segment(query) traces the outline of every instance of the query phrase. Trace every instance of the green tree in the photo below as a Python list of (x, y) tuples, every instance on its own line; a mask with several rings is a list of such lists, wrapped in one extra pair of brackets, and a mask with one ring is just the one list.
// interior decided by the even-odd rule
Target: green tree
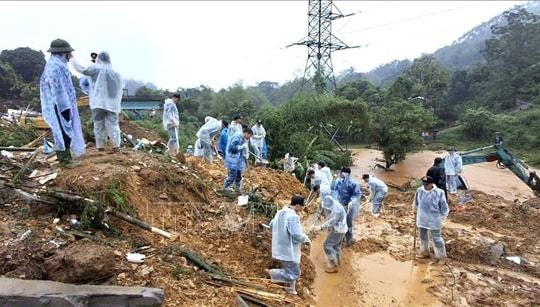
[(426, 55), (414, 60), (412, 66), (407, 70), (406, 75), (413, 82), (412, 95), (410, 96), (417, 97), (419, 96), (424, 97), (424, 104), (425, 106), (434, 110), (436, 116), (443, 119), (440, 113), (443, 102), (449, 88), (450, 80), (448, 71), (431, 55)]
[(536, 87), (535, 83), (529, 81), (534, 78), (538, 79), (539, 71), (536, 67), (540, 60), (540, 17), (523, 9), (518, 9), (502, 13), (506, 20), (506, 25), (492, 27), (494, 38), (486, 41), (483, 53), (487, 61), (487, 67), (491, 75), (486, 85), (487, 91), (483, 94), (485, 105), (503, 110), (514, 108), (517, 99), (527, 100), (536, 98), (536, 90), (529, 91), (529, 87)]
[(144, 85), (140, 87), (136, 90), (135, 97), (146, 97), (161, 96), (161, 94), (159, 90), (153, 90), (148, 87)]
[(486, 109), (482, 107), (475, 109), (467, 109), (460, 119), (460, 120), (464, 126), (464, 130), (466, 134), (470, 137), (477, 139), (481, 139), (487, 137), (491, 134), (492, 130), (490, 128), (492, 127), (494, 120), (494, 115)]
[(419, 103), (398, 99), (393, 99), (384, 105), (374, 110), (374, 117), (373, 126), (374, 141), (376, 141), (383, 152), (385, 163), (384, 168), (388, 170), (391, 166), (404, 160), (408, 152), (414, 150), (421, 141), (420, 132), (427, 127), (433, 126), (434, 120), (434, 116)]
[(0, 54), (0, 60), (10, 65), (21, 77), (22, 81), (27, 82), (34, 82), (39, 80), (44, 68), (46, 61), (43, 52), (34, 50), (27, 47), (22, 47), (11, 50), (3, 50)]
[(0, 97), (9, 98), (17, 94), (18, 90), (17, 86), (20, 81), (19, 77), (15, 70), (8, 64), (0, 60)]
[(380, 104), (383, 98), (382, 91), (378, 88), (373, 85), (370, 81), (364, 80), (358, 80), (348, 83), (340, 84), (336, 89), (336, 95), (347, 99), (353, 101), (359, 98), (364, 101), (368, 103), (368, 105), (375, 105)]

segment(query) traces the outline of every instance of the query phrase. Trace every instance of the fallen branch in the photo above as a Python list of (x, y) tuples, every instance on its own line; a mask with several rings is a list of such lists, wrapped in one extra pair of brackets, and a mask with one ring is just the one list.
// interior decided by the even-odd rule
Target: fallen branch
[(212, 274), (216, 275), (223, 276), (223, 272), (209, 264), (204, 260), (195, 255), (192, 251), (190, 251), (185, 248), (175, 245), (171, 247), (178, 252), (189, 261), (196, 265), (202, 269)]
[(147, 224), (140, 220), (132, 217), (126, 214), (120, 212), (111, 208), (107, 208), (106, 212), (129, 223), (137, 226), (143, 229), (160, 235), (170, 239), (174, 236), (170, 233), (160, 229)]
[[(113, 208), (105, 206), (106, 209), (105, 212), (110, 214), (127, 222), (143, 229), (160, 235), (170, 239), (174, 239), (177, 238), (170, 233), (160, 229), (147, 224), (140, 220), (125, 214), (118, 211)], [(93, 204), (100, 204), (97, 201), (83, 197), (78, 195), (61, 192), (53, 191), (47, 190), (49, 191), (45, 191), (46, 194), (61, 200), (65, 200), (73, 202), (81, 201), (86, 202)]]

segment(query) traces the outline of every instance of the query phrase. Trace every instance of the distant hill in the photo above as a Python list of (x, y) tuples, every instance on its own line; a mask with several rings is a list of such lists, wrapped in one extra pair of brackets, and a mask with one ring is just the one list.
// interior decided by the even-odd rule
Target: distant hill
[[(484, 42), (492, 37), (491, 27), (495, 25), (503, 25), (506, 21), (502, 14), (500, 14), (477, 26), (467, 32), (451, 44), (443, 47), (435, 51), (433, 55), (439, 61), (448, 69), (452, 71), (459, 70), (465, 70), (477, 64), (483, 64), (485, 60), (481, 52), (484, 47)], [(386, 86), (398, 76), (402, 72), (410, 66), (412, 62), (407, 59), (403, 60), (395, 60), (387, 64), (381, 65), (374, 69), (363, 74), (357, 74), (363, 76), (378, 86)], [(532, 1), (514, 8), (526, 8), (530, 13), (540, 14), (540, 2)]]

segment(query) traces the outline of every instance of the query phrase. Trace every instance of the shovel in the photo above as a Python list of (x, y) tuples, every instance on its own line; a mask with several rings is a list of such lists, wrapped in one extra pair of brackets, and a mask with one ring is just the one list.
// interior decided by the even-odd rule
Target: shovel
[(249, 194), (253, 193), (253, 186), (251, 174), (249, 166), (249, 160), (247, 159), (245, 159), (247, 171), (248, 178), (250, 182), (250, 191), (249, 193), (245, 193), (242, 195), (238, 196), (238, 200), (237, 205), (240, 206), (244, 206), (248, 204), (249, 200)]

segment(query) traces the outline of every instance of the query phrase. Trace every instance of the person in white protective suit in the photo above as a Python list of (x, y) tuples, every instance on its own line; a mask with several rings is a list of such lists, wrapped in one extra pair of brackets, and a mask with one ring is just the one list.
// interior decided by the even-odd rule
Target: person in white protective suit
[(310, 230), (311, 233), (323, 230), (328, 230), (328, 234), (323, 245), (327, 260), (327, 267), (324, 272), (330, 273), (334, 273), (338, 272), (338, 268), (341, 263), (341, 243), (343, 240), (348, 229), (346, 219), (347, 215), (343, 206), (330, 195), (326, 195), (322, 201), (322, 207), (326, 214), (326, 220), (321, 226), (313, 226)]
[(313, 190), (314, 186), (317, 186), (321, 189), (314, 190), (318, 192), (321, 200), (327, 195), (329, 195), (332, 193), (331, 188), (331, 181), (328, 181), (328, 179), (325, 173), (324, 173), (319, 169), (318, 168), (317, 164), (315, 164), (314, 168), (310, 169), (307, 174), (310, 179), (311, 186), (312, 190)]
[(233, 122), (232, 120), (228, 126), (228, 137), (230, 138), (235, 134), (242, 134), (243, 132), (242, 122), (243, 120), (242, 116), (238, 115), (234, 117)]
[(384, 200), (388, 192), (388, 186), (381, 180), (375, 177), (368, 174), (363, 174), (362, 178), (364, 182), (368, 184), (370, 193), (369, 196), (368, 201), (372, 201), (371, 212), (375, 218), (379, 217), (382, 211), (383, 205)]
[(250, 143), (251, 145), (254, 149), (254, 151), (256, 162), (262, 162), (262, 152), (265, 136), (266, 138), (266, 133), (265, 129), (262, 125), (262, 121), (261, 120), (257, 120), (257, 122), (251, 129), (253, 133), (252, 138), (251, 136)]
[(204, 151), (202, 146), (201, 143), (200, 139), (197, 139), (194, 145), (194, 149), (193, 154), (195, 157), (203, 157), (204, 155)]
[(196, 135), (200, 140), (200, 144), (203, 150), (203, 155), (205, 159), (211, 163), (213, 162), (213, 151), (212, 147), (213, 139), (218, 135), (221, 130), (222, 126), (222, 121), (217, 119), (210, 116), (206, 116), (205, 119), (205, 123), (198, 131)]
[(333, 177), (331, 169), (327, 166), (326, 167), (326, 163), (322, 161), (320, 161), (317, 163), (320, 171), (326, 176), (328, 183), (330, 183), (331, 184), (333, 180)]
[(122, 79), (119, 73), (112, 68), (110, 56), (107, 52), (103, 51), (97, 55), (96, 63), (86, 68), (82, 66), (73, 58), (71, 64), (76, 71), (90, 78), (89, 104), (92, 115), (96, 148), (100, 151), (104, 150), (106, 138), (109, 137), (112, 143), (113, 152), (119, 151), (121, 139), (121, 134), (119, 124), (119, 114), (121, 110), (121, 103), (123, 91)]
[(457, 194), (457, 189), (459, 182), (459, 176), (462, 172), (463, 165), (462, 158), (456, 151), (453, 147), (448, 148), (449, 155), (445, 157), (444, 167), (445, 169), (447, 189), (449, 193), (453, 194)]
[(286, 153), (283, 159), (282, 159), (278, 162), (283, 165), (283, 170), (286, 172), (290, 173), (294, 176), (295, 165), (298, 158), (297, 158), (293, 156), (289, 153)]
[(299, 217), (297, 213), (303, 210), (304, 206), (304, 198), (300, 196), (293, 196), (289, 205), (284, 207), (276, 213), (270, 224), (270, 229), (272, 233), (272, 258), (281, 261), (283, 269), (271, 269), (266, 271), (270, 276), (273, 283), (284, 283), (288, 285), (286, 292), (293, 294), (297, 294), (296, 289), (296, 282), (300, 275), (301, 245), (305, 243), (311, 244), (311, 241), (305, 233), (303, 233)]
[(179, 116), (178, 109), (176, 104), (180, 101), (180, 94), (173, 94), (170, 98), (166, 99), (164, 105), (163, 117), (162, 121), (163, 127), (168, 132), (169, 138), (167, 145), (167, 151), (169, 155), (174, 156), (178, 153), (179, 149), (178, 132), (179, 120)]
[(447, 255), (444, 241), (442, 237), (442, 226), (443, 222), (447, 217), (449, 213), (449, 209), (443, 189), (437, 188), (434, 184), (434, 179), (428, 176), (422, 178), (423, 186), (417, 189), (414, 199), (413, 208), (416, 214), (416, 225), (419, 229), (420, 235), (420, 258), (430, 258), (428, 233), (430, 233), (433, 241), (434, 251), (436, 261), (440, 264), (444, 264), (446, 260)]

